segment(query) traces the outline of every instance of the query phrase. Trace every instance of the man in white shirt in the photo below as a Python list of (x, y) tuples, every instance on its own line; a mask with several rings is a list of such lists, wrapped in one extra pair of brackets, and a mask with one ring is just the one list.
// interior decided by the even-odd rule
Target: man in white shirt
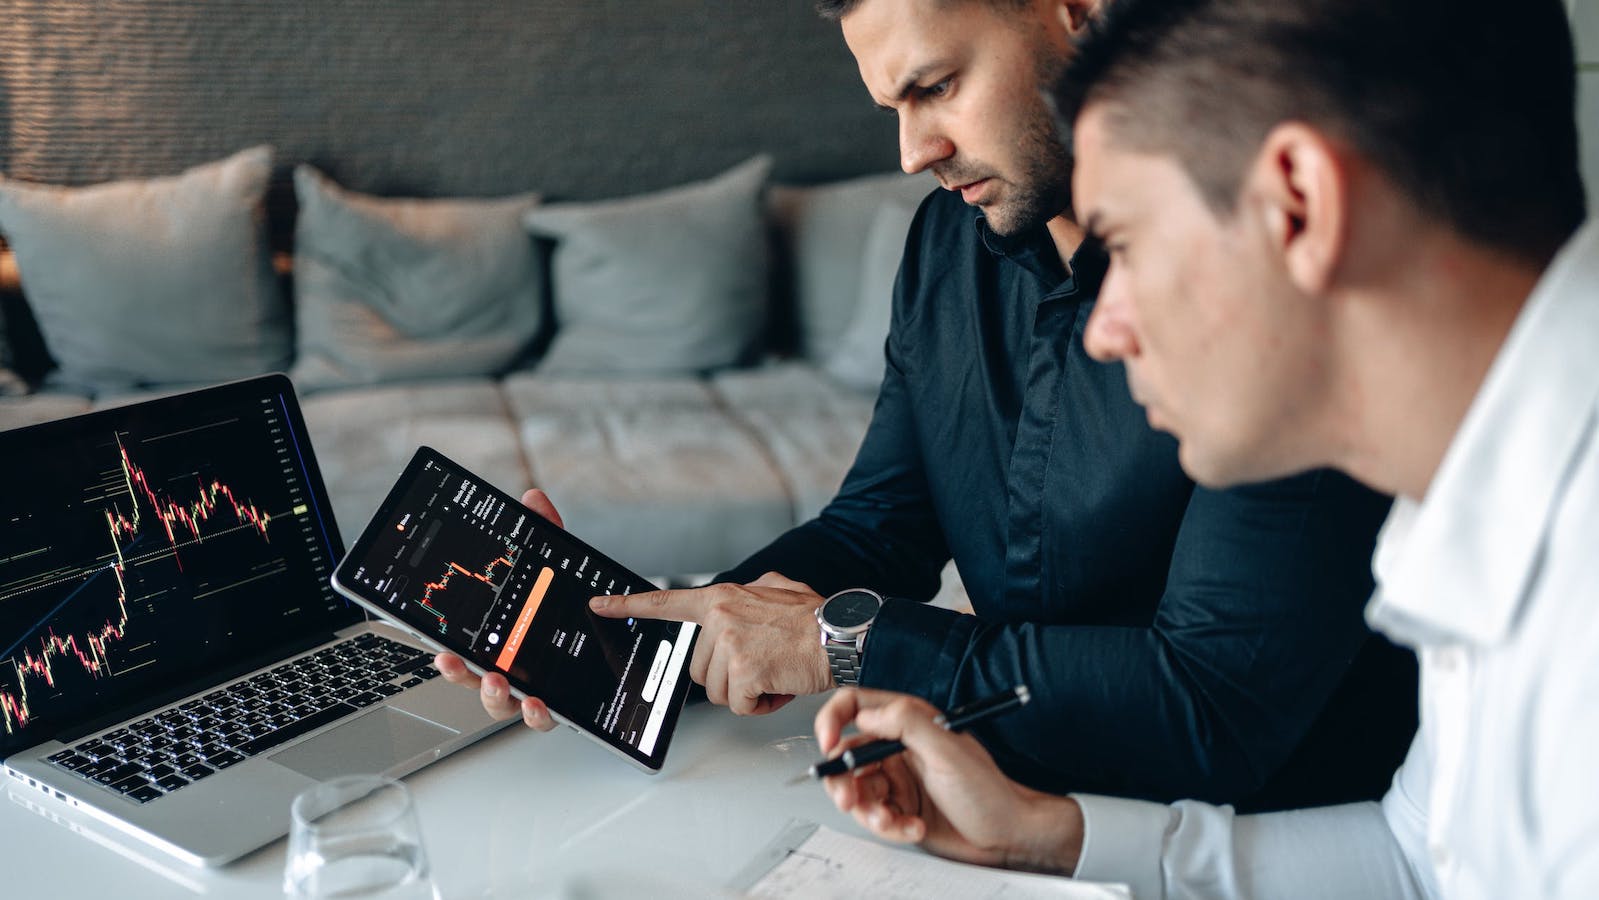
[(1113, 260), (1084, 340), (1097, 358), (1125, 362), (1130, 387), (1154, 424), (1178, 436), (1183, 465), (1200, 483), (1223, 486), (1331, 465), (1399, 498), (1377, 546), (1370, 623), (1422, 657), (1422, 728), (1382, 802), (1239, 817), (1229, 807), (1038, 794), (1004, 779), (975, 739), (942, 731), (925, 702), (889, 694), (843, 691), (818, 714), (818, 740), (834, 754), (875, 736), (903, 739), (907, 753), (827, 786), (835, 802), (877, 833), (959, 859), (1131, 883), (1137, 897), (1599, 897), (1599, 225), (1586, 225), (1576, 154), (1572, 41), (1560, 0), (1530, 0), (1511, 9), (1485, 0), (1116, 0), (1079, 48), (1055, 99), (1073, 134), (1078, 218), (1107, 245)]

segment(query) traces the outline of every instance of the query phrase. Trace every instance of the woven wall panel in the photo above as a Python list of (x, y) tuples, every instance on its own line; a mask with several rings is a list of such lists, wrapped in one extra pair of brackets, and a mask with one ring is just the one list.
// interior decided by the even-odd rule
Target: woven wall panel
[[(310, 160), (358, 189), (397, 195), (488, 195), (538, 189), (555, 198), (589, 199), (630, 194), (707, 176), (759, 151), (773, 152), (782, 181), (815, 181), (892, 168), (897, 159), (893, 121), (873, 110), (836, 26), (816, 19), (807, 0), (524, 0), (301, 0), (0, 0), (0, 172), (23, 179), (70, 184), (171, 173), (261, 141), (277, 145), (281, 167)], [(279, 226), (287, 208), (286, 184), (280, 172), (272, 204)]]

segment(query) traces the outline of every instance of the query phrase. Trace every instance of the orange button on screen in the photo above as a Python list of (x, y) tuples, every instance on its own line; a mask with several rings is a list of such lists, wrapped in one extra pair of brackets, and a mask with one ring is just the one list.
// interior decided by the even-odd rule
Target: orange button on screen
[(505, 644), (496, 660), (496, 667), (502, 671), (508, 670), (520, 648), (536, 612), (554, 576), (554, 570), (547, 567), (542, 569), (525, 603)]

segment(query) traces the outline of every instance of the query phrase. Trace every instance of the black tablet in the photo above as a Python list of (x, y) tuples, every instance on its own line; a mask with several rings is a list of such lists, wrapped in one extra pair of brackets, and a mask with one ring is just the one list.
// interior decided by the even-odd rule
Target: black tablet
[(334, 589), (434, 646), (458, 654), (479, 674), (491, 669), (504, 674), (516, 695), (541, 697), (554, 716), (650, 772), (661, 769), (690, 681), (686, 671), (697, 626), (691, 623), (598, 617), (587, 606), (591, 596), (652, 591), (656, 587), (430, 448), (422, 446), (332, 577)]

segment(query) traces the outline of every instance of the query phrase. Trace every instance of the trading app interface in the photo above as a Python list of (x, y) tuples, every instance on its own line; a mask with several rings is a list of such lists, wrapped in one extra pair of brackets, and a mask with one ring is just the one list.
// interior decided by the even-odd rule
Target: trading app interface
[(355, 591), (424, 633), (435, 633), (442, 644), (462, 651), (481, 667), (498, 669), (536, 693), (563, 716), (591, 723), (595, 731), (647, 757), (653, 755), (692, 641), (694, 626), (662, 621), (601, 618), (587, 604), (592, 596), (654, 590), (653, 586), (549, 525), (521, 505), (442, 460), (420, 456), (410, 469), (409, 486), (374, 527), (376, 536), (364, 535), (345, 570)]
[(337, 552), (296, 436), (286, 397), (221, 389), (0, 436), (0, 461), (11, 475), (0, 500), (0, 755), (50, 738), (63, 729), (107, 714), (123, 702), (144, 698), (193, 676), (239, 663), (313, 629), (359, 620), (359, 614), (325, 585)]

